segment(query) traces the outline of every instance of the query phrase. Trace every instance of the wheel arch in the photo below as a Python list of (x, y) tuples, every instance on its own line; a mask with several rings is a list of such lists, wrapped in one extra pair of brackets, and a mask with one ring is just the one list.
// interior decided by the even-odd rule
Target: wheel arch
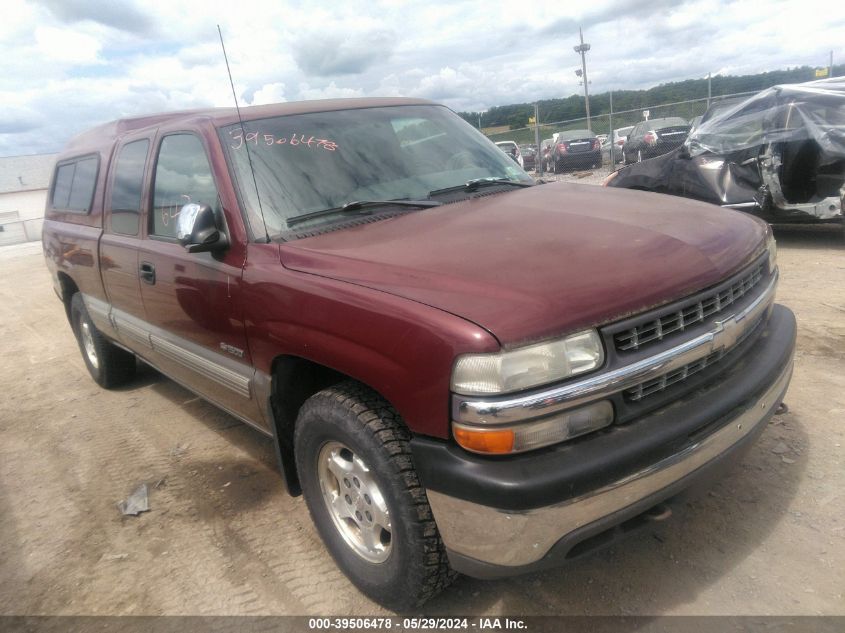
[(277, 356), (273, 360), (271, 366), (271, 380), (269, 410), (277, 458), (288, 491), (291, 496), (301, 496), (301, 488), (297, 472), (293, 444), (294, 433), (297, 417), (302, 406), (311, 396), (333, 385), (347, 381), (354, 381), (371, 390), (388, 403), (390, 402), (379, 390), (355, 377), (304, 357), (286, 354)]
[(57, 273), (57, 277), (61, 291), (61, 300), (64, 305), (67, 318), (70, 323), (71, 320), (71, 302), (73, 295), (80, 291), (79, 290), (78, 286), (68, 274), (61, 271)]

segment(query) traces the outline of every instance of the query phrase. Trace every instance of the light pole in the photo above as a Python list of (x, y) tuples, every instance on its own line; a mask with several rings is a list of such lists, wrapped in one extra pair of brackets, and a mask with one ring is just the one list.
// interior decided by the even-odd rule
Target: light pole
[(579, 26), (580, 45), (574, 47), (574, 51), (580, 54), (582, 63), (582, 69), (581, 74), (584, 85), (587, 124), (587, 129), (591, 129), (588, 84), (588, 80), (586, 66), (585, 53), (591, 49), (590, 44), (584, 43), (582, 30)]

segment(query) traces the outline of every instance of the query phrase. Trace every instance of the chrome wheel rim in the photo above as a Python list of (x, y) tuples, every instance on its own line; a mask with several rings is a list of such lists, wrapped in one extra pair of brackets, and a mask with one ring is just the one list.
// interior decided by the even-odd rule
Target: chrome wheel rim
[(392, 545), (391, 523), (390, 516), (384, 497), (364, 461), (346, 446), (338, 442), (327, 442), (321, 449), (318, 456), (317, 470), (322, 496), (336, 529), (354, 552), (368, 562), (382, 563), (390, 556)]
[(92, 333), (90, 324), (86, 321), (81, 322), (81, 337), (85, 353), (89, 362), (95, 369), (98, 368), (98, 359)]

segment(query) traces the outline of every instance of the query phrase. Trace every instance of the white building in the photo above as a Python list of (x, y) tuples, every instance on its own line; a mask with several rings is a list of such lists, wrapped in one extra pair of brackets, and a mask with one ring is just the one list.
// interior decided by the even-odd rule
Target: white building
[(49, 184), (56, 158), (55, 154), (0, 157), (0, 245), (40, 240), (44, 212)]

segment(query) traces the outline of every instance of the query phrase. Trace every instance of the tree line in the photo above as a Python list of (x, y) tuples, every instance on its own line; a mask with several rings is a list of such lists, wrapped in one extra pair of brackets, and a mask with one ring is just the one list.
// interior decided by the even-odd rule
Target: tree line
[[(646, 108), (660, 104), (706, 98), (708, 94), (707, 78), (662, 84), (645, 90), (622, 90), (613, 92), (613, 112)], [(740, 76), (713, 76), (711, 80), (711, 96), (716, 97), (730, 94), (763, 90), (775, 85), (806, 82), (815, 79), (815, 68), (807, 66)], [(533, 102), (492, 107), (482, 115), (481, 125), (485, 128), (489, 127), (508, 126), (513, 130), (527, 126), (534, 113)], [(564, 121), (585, 117), (584, 95), (575, 94), (565, 98), (542, 100), (538, 101), (540, 123)], [(596, 117), (610, 112), (610, 97), (608, 92), (590, 95), (590, 114)], [(479, 126), (479, 112), (458, 112), (460, 116), (474, 126)], [(841, 76), (845, 71), (845, 65), (838, 65), (833, 68), (833, 76)]]

